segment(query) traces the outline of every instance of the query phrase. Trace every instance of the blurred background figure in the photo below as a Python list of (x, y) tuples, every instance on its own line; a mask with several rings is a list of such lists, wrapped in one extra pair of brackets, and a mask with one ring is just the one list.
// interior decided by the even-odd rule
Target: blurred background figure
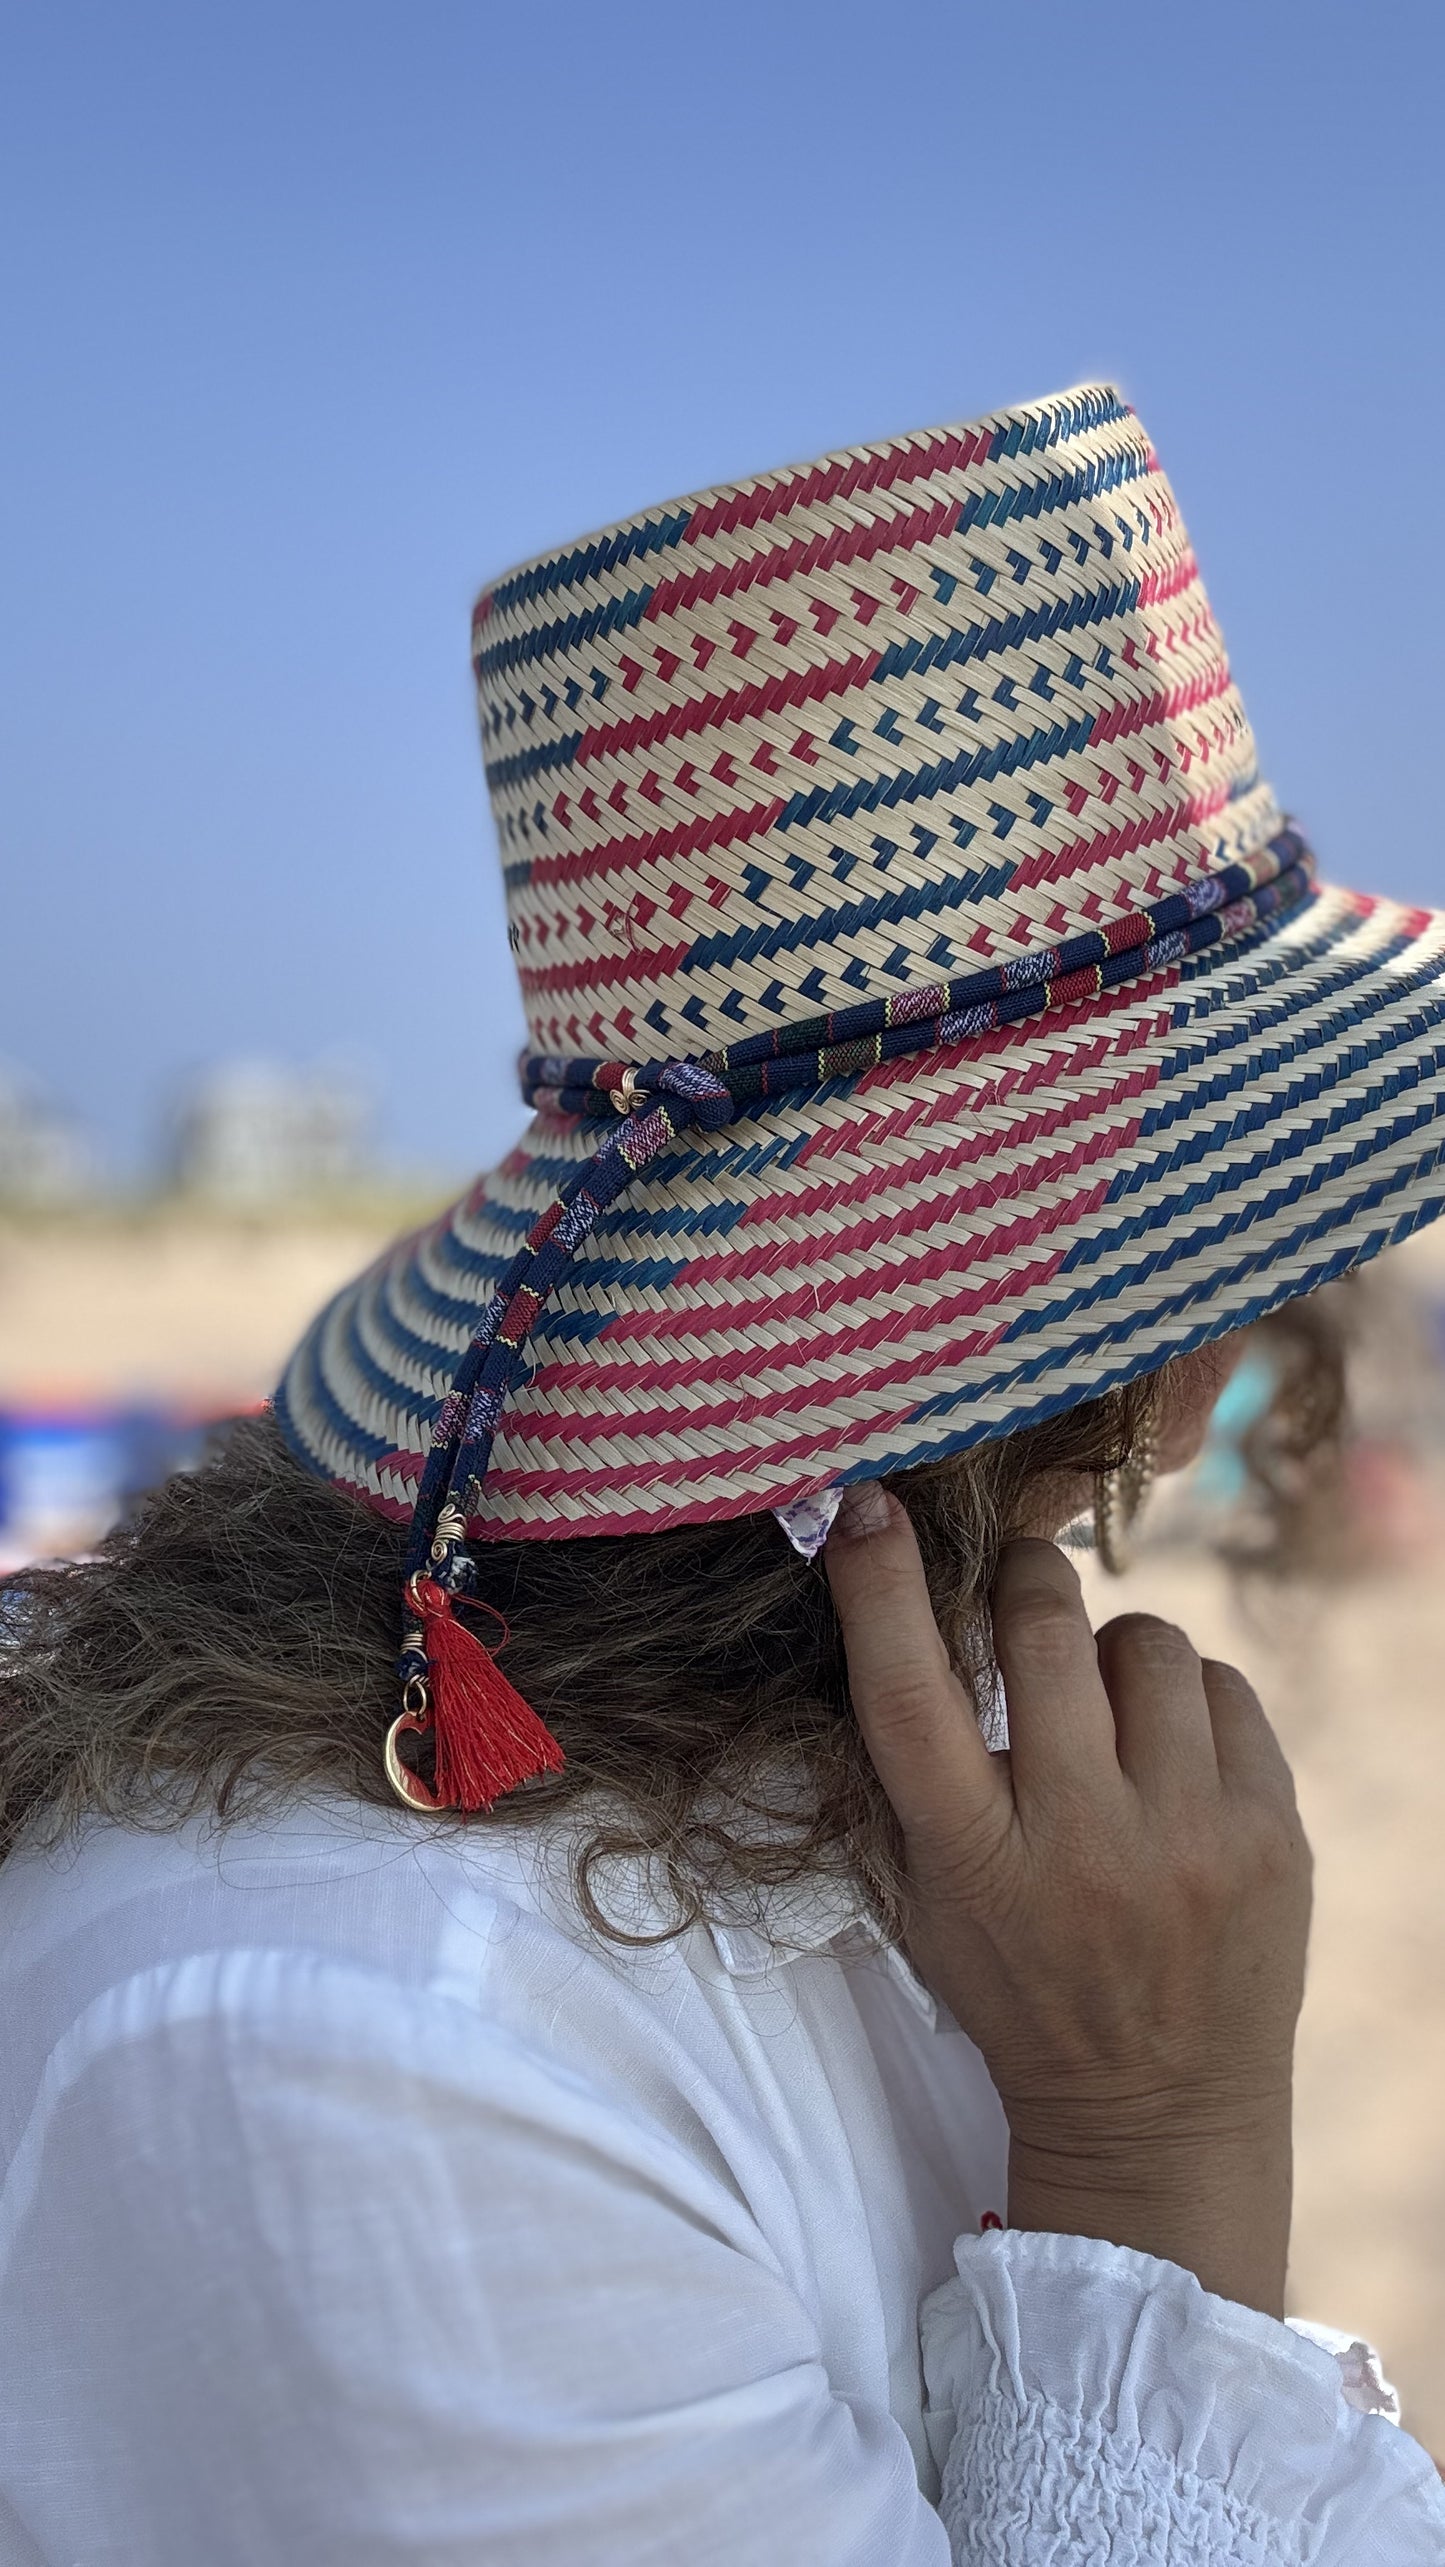
[(214, 1204), (264, 1210), (357, 1189), (370, 1171), (368, 1102), (360, 1085), (338, 1070), (299, 1071), (263, 1061), (224, 1063), (197, 1078), (177, 1109), (171, 1155), (174, 1181), (179, 1190)]
[[(1438, 142), (1445, 14), (1341, 0), (1241, 0), (1154, 15), (1143, 47), (1127, 0), (1038, 0), (1027, 16), (952, 0), (730, 0), (723, 8), (517, 11), (454, 0), (411, 14), (351, 0), (217, 13), (56, 0), (0, 37), (0, 197), (7, 240), (7, 562), (0, 1061), (0, 1564), (89, 1548), (155, 1478), (195, 1457), (213, 1420), (262, 1403), (307, 1317), (385, 1242), (506, 1150), (522, 1119), (511, 1068), (522, 1035), (470, 707), (466, 610), (487, 574), (638, 503), (925, 420), (960, 418), (1089, 374), (1121, 380), (1159, 437), (1187, 506), (1267, 758), (1330, 873), (1445, 904), (1438, 774), (1445, 513), (1421, 505), (1421, 456), (1370, 446), (1377, 403), (1431, 431), (1444, 395), (1445, 168)], [(1318, 1914), (1301, 2050), (1293, 2304), (1339, 2316), (1387, 2345), (1415, 2433), (1445, 2451), (1445, 1225), (1385, 1260), (1353, 1297), (1355, 1412), (1338, 1486), (1312, 1517), (1283, 1602), (1261, 1606), (1242, 1452), (1266, 1391), (1267, 1344), (1238, 1372), (1197, 1468), (1157, 1496), (1124, 1579), (1085, 1567), (1095, 1618), (1138, 1604), (1246, 1670), (1284, 1732), (1318, 1857)], [(1081, 291), (1100, 226), (1113, 241), (1108, 299)]]
[(75, 1123), (44, 1095), (37, 1084), (0, 1060), (0, 1204), (33, 1208), (62, 1204), (80, 1198), (94, 1178), (87, 1150)]

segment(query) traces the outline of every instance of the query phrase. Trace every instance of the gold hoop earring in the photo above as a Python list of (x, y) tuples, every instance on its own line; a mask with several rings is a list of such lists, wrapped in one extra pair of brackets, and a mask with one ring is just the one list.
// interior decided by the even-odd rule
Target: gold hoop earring
[(1146, 1420), (1140, 1427), (1127, 1460), (1116, 1468), (1096, 1474), (1094, 1516), (1095, 1548), (1102, 1567), (1113, 1576), (1123, 1575), (1133, 1556), (1131, 1536), (1141, 1514), (1155, 1476), (1157, 1464), (1157, 1438), (1153, 1420)]

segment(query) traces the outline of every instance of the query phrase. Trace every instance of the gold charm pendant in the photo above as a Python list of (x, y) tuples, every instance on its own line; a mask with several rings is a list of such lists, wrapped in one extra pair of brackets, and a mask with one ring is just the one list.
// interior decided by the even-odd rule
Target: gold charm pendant
[(398, 1741), (404, 1735), (427, 1735), (430, 1729), (429, 1711), (423, 1709), (405, 1708), (395, 1719), (386, 1733), (383, 1758), (386, 1777), (398, 1800), (413, 1810), (434, 1811), (443, 1806), (436, 1795), (420, 1776), (404, 1763), (399, 1752)]

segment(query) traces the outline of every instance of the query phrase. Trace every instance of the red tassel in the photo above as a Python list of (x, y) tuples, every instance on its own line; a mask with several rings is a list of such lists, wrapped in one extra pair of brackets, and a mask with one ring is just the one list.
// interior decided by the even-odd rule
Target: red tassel
[(412, 1581), (408, 1593), (422, 1620), (435, 1751), (434, 1789), (438, 1806), (486, 1811), (518, 1786), (544, 1773), (563, 1770), (563, 1751), (540, 1718), (508, 1680), (483, 1642), (454, 1615), (451, 1596), (434, 1581), (420, 1576)]

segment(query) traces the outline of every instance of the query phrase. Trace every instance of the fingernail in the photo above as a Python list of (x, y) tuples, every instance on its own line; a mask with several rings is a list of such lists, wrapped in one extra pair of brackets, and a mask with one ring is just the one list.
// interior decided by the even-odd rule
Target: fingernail
[(842, 1494), (831, 1538), (844, 1541), (866, 1537), (886, 1530), (891, 1520), (891, 1506), (887, 1492), (879, 1482), (862, 1481), (849, 1485)]

